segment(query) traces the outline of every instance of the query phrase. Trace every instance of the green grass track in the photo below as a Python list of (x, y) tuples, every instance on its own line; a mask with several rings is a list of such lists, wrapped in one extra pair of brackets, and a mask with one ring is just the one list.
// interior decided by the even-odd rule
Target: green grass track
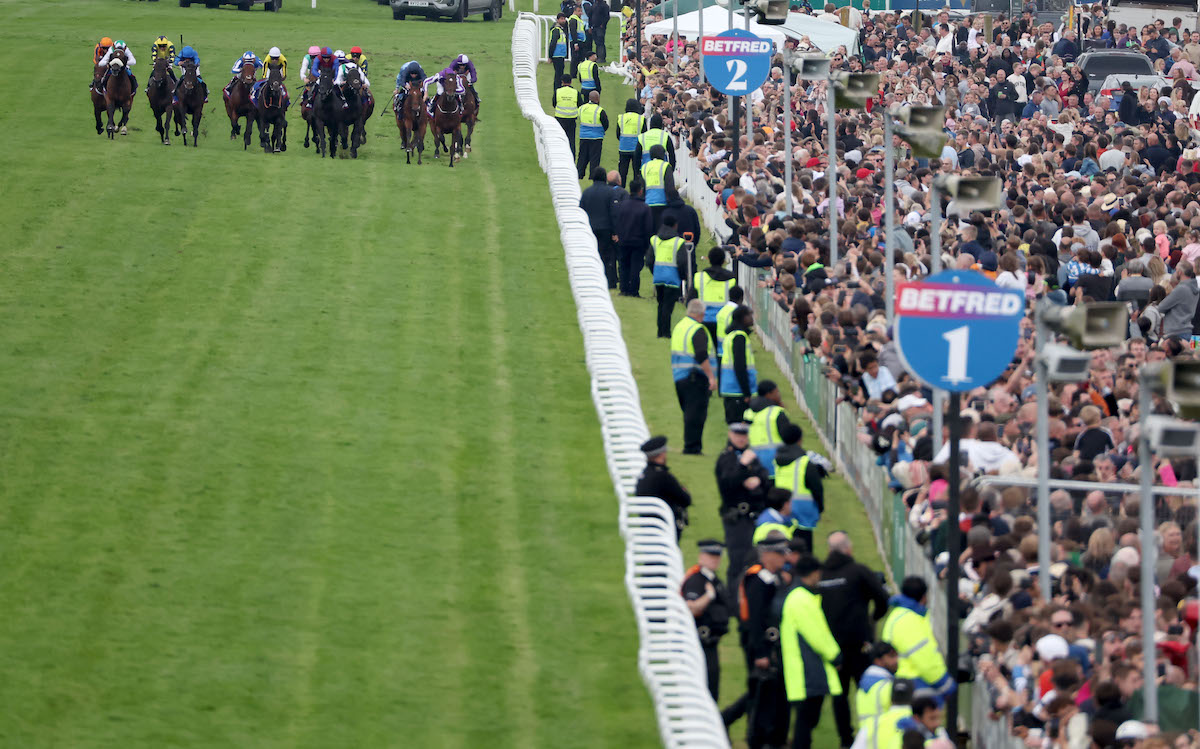
[[(623, 587), (622, 544), (549, 193), (511, 89), (510, 14), (500, 23), (395, 22), (372, 0), (289, 0), (280, 14), (119, 0), (0, 0), (0, 42), (30, 73), (4, 76), (0, 274), (0, 691), (0, 747), (117, 747), (646, 747), (658, 743), (651, 703), (635, 671), (636, 632)], [(406, 167), (391, 120), (375, 118), (359, 160), (321, 160), (305, 149), (295, 107), (287, 154), (269, 155), (230, 141), (219, 93), (238, 54), (279, 45), (295, 66), (310, 43), (366, 48), (376, 89), (385, 100), (400, 63), (416, 57), (432, 72), (466, 51), (479, 67), (483, 108), (472, 157), (449, 170), (444, 160)], [(159, 145), (145, 96), (139, 94), (129, 135), (112, 142), (94, 133), (88, 91), (92, 46), (102, 34), (130, 42), (146, 82), (150, 41), (160, 33), (196, 46), (212, 93), (199, 149)]]

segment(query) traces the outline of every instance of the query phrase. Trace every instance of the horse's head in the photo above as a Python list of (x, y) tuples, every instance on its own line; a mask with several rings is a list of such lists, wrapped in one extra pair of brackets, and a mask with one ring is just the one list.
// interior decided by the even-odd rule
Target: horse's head
[(189, 60), (185, 60), (182, 65), (183, 73), (178, 82), (177, 87), (179, 94), (181, 98), (191, 94), (195, 88), (197, 83), (196, 70), (195, 65)]
[(252, 61), (244, 61), (240, 69), (239, 78), (244, 82), (249, 83), (253, 83), (255, 76), (255, 67)]
[(99, 64), (94, 65), (93, 82), (94, 84), (98, 84), (102, 81), (106, 68)]
[(346, 76), (346, 83), (355, 93), (360, 92), (362, 87), (362, 81), (360, 71), (357, 67), (349, 67)]
[(169, 67), (169, 61), (164, 57), (160, 57), (155, 61), (150, 81), (160, 86), (165, 85), (170, 82)]
[(417, 101), (419, 102), (424, 100), (425, 96), (425, 88), (420, 81), (410, 81), (407, 85), (407, 90), (410, 95), (408, 99)]
[(322, 67), (319, 71), (319, 76), (317, 81), (316, 90), (318, 95), (323, 98), (327, 98), (333, 95), (333, 82), (334, 78), (332, 69)]
[(110, 61), (108, 66), (110, 71), (115, 74), (121, 71), (125, 66), (125, 61), (122, 56), (114, 56)]

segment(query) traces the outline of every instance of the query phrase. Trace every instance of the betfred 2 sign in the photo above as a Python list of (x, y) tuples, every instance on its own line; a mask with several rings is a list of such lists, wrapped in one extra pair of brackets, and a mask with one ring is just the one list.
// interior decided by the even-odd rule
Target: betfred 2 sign
[(1020, 291), (1002, 288), (978, 272), (954, 270), (939, 273), (921, 282), (901, 284), (896, 288), (896, 343), (905, 366), (913, 375), (932, 387), (963, 392), (990, 384), (1006, 370), (1016, 351), (1020, 333), (1020, 323), (1025, 311), (1025, 297)]
[(773, 43), (768, 39), (763, 39), (744, 29), (731, 29), (714, 36), (706, 36), (701, 38), (701, 54), (705, 57), (704, 64), (705, 77), (712, 86), (724, 94), (738, 96), (746, 95), (762, 86), (769, 74)]

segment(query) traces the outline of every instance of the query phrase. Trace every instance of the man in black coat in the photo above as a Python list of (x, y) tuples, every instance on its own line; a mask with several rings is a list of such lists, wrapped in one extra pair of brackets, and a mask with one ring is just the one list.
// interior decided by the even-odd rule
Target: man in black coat
[(617, 197), (613, 189), (607, 182), (607, 172), (601, 167), (596, 167), (592, 172), (591, 177), (593, 184), (582, 192), (580, 206), (588, 216), (590, 226), (596, 238), (598, 251), (605, 270), (608, 288), (613, 289), (617, 288), (616, 245), (617, 236), (616, 231), (618, 216)]
[(635, 488), (635, 496), (656, 497), (664, 501), (672, 511), (676, 520), (677, 542), (683, 529), (688, 523), (687, 509), (692, 503), (691, 495), (671, 473), (667, 466), (667, 439), (663, 436), (656, 436), (645, 442), (640, 448), (647, 458), (647, 465), (637, 482)]
[(662, 220), (669, 215), (676, 218), (677, 235), (690, 242), (695, 243), (701, 238), (701, 224), (696, 210), (685, 202), (676, 188), (672, 186), (666, 190), (667, 204), (662, 213)]
[(611, 6), (604, 0), (593, 0), (588, 16), (592, 39), (592, 48), (597, 54), (597, 64), (604, 66), (607, 61), (607, 52), (605, 42), (606, 27), (611, 17)]
[(618, 281), (621, 296), (639, 297), (640, 275), (644, 257), (655, 229), (651, 208), (645, 202), (645, 183), (640, 179), (635, 179), (630, 184), (630, 197), (620, 203), (618, 207), (617, 231), (618, 241)]
[(743, 422), (730, 423), (727, 444), (716, 460), (715, 474), (721, 499), (719, 512), (723, 523), (725, 543), (728, 553), (727, 584), (734, 592), (753, 555), (752, 541), (756, 517), (762, 509), (770, 476), (754, 452), (749, 449), (749, 425)]
[[(889, 596), (878, 574), (853, 559), (850, 537), (843, 531), (835, 531), (828, 536), (829, 555), (822, 566), (821, 578), (818, 587), (826, 620), (838, 623), (832, 630), (844, 658), (839, 674), (843, 687), (843, 694), (833, 698), (834, 715), (842, 746), (850, 746), (854, 739), (849, 704), (850, 684), (856, 684), (870, 662), (865, 650), (874, 639), (874, 622), (886, 615)], [(868, 606), (874, 602), (873, 617), (868, 615)]]
[(1017, 103), (1018, 94), (1012, 84), (1006, 80), (1006, 73), (1002, 70), (997, 70), (995, 77), (995, 82), (991, 87), (991, 91), (988, 102), (992, 117), (998, 122), (1006, 118), (1015, 121), (1019, 119), (1017, 111), (1018, 101)]

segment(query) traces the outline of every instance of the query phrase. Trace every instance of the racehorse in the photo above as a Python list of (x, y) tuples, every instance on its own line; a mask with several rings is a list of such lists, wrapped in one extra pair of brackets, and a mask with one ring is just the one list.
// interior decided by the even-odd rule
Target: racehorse
[[(132, 80), (126, 72), (126, 61), (120, 57), (115, 57), (109, 64), (109, 74), (104, 89), (104, 96), (108, 121), (107, 128), (110, 139), (114, 138), (119, 127), (120, 135), (127, 135), (127, 125), (134, 97)], [(114, 125), (114, 114), (119, 107), (122, 111), (122, 117), (119, 124)]]
[(106, 104), (102, 86), (104, 74), (106, 68), (98, 64), (94, 65), (94, 75), (92, 84), (89, 90), (90, 97), (93, 104), (95, 119), (95, 125), (97, 134), (103, 134), (104, 130), (102, 119), (102, 115), (106, 110)]
[[(310, 135), (312, 135), (313, 120), (312, 115), (312, 99), (315, 94), (315, 81), (302, 86), (299, 90), (301, 94), (301, 101), (300, 108), (301, 116), (306, 124), (306, 130), (303, 146), (307, 149), (310, 144)], [(315, 134), (313, 138), (315, 141)]]
[[(365, 112), (365, 106), (363, 100), (363, 84), (359, 70), (355, 68), (349, 70), (342, 88), (343, 96), (348, 106), (342, 113), (342, 122), (340, 130), (343, 150), (349, 149), (352, 158), (357, 158), (357, 152), (359, 145), (364, 141), (363, 126), (364, 117), (369, 117), (369, 113)], [(346, 144), (349, 135), (349, 145)]]
[[(440, 158), (440, 150), (447, 150), (450, 156), (449, 166), (453, 168), (455, 153), (462, 150), (462, 133), (461, 126), (463, 114), (463, 103), (458, 94), (465, 92), (465, 76), (457, 74), (442, 82), (441, 91), (434, 100), (432, 117), (433, 137), (435, 144), (435, 158)], [(448, 134), (452, 134), (451, 147), (447, 149), (443, 138)]]
[(156, 120), (156, 129), (159, 134), (164, 145), (170, 145), (169, 134), (172, 118), (172, 102), (174, 94), (174, 86), (170, 74), (169, 61), (163, 56), (155, 61), (152, 73), (149, 79), (146, 94)]
[(225, 105), (231, 124), (231, 141), (242, 133), (240, 119), (246, 117), (246, 131), (244, 135), (244, 150), (249, 146), (255, 115), (255, 110), (251, 100), (251, 93), (255, 75), (255, 66), (251, 61), (242, 65), (241, 70), (225, 96)]
[(188, 135), (187, 116), (191, 114), (193, 147), (198, 147), (199, 125), (203, 115), (204, 96), (196, 71), (195, 65), (189, 60), (183, 60), (183, 73), (178, 82), (175, 90), (174, 113), (176, 127), (181, 128), (184, 142), (186, 148)]
[(418, 154), (418, 165), (422, 164), (425, 134), (428, 123), (428, 116), (426, 112), (424, 101), (424, 89), (418, 82), (408, 82), (407, 87), (408, 92), (402, 104), (395, 109), (396, 122), (402, 139), (402, 144), (406, 154), (406, 163), (411, 164), (411, 154), (415, 147)]
[(281, 69), (273, 68), (268, 71), (266, 82), (259, 89), (256, 105), (261, 145), (266, 153), (278, 153), (286, 150), (286, 131), (287, 127), (284, 97), (285, 92)]
[(328, 68), (321, 68), (311, 100), (313, 109), (310, 117), (316, 143), (317, 151), (321, 156), (326, 156), (328, 146), (328, 155), (332, 158), (336, 156), (337, 140), (340, 132), (343, 115), (343, 107), (335, 93), (334, 72)]
[(467, 128), (464, 144), (463, 158), (467, 158), (471, 149), (471, 141), (474, 128), (477, 122), (478, 107), (473, 93), (468, 89), (463, 98), (463, 108), (464, 108), (462, 120)]

